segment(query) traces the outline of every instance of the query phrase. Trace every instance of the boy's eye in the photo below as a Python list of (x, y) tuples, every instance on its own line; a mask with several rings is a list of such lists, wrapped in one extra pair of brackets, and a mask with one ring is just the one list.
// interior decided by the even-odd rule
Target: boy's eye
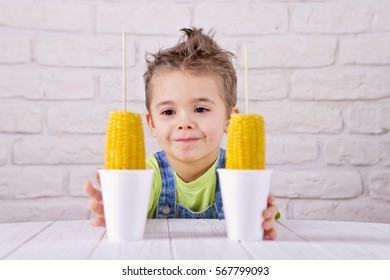
[(166, 109), (168, 110), (165, 110), (160, 114), (165, 115), (173, 115), (174, 113), (174, 111), (170, 109)]
[(195, 110), (196, 113), (203, 113), (209, 111), (207, 108), (203, 107), (196, 107)]

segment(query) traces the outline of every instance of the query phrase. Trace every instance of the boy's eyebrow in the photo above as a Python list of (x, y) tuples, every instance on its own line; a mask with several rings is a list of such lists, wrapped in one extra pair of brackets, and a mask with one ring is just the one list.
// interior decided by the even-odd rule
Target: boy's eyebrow
[(167, 105), (170, 105), (174, 103), (173, 101), (161, 101), (163, 102), (159, 102), (155, 107), (157, 109), (159, 107)]
[[(205, 97), (206, 98), (197, 98), (192, 101), (195, 103), (200, 102), (204, 102), (214, 104), (216, 103), (214, 101), (210, 99)], [(157, 104), (155, 108), (157, 109), (159, 107), (167, 105), (171, 105), (175, 102), (167, 100), (169, 101), (162, 101)]]
[(212, 100), (208, 98), (196, 98), (195, 101), (197, 102), (201, 101), (199, 102), (205, 102), (214, 104), (216, 103)]

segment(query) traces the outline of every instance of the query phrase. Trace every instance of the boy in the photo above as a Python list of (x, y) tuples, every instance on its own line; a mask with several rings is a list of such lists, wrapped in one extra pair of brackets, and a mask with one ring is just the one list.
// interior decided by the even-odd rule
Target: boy
[[(221, 49), (210, 36), (202, 33), (202, 29), (182, 29), (185, 34), (175, 47), (160, 51), (147, 59), (147, 70), (144, 75), (147, 113), (146, 118), (152, 136), (156, 138), (162, 150), (151, 156), (147, 160), (147, 168), (154, 169), (155, 173), (148, 211), (148, 218), (202, 218), (209, 219), (213, 218), (224, 219), (223, 208), (216, 168), (223, 168), (225, 164), (225, 151), (219, 147), (223, 136), (227, 131), (230, 115), (240, 111), (236, 106), (237, 98), (237, 80), (235, 71), (231, 62), (233, 54)], [(85, 192), (91, 198), (88, 208), (99, 215), (90, 221), (94, 226), (104, 226), (105, 222), (101, 193), (88, 182), (85, 186)], [(273, 204), (274, 198), (271, 194), (268, 200), (268, 207), (263, 214), (265, 220), (263, 224), (266, 239), (275, 239), (274, 218), (277, 211)]]

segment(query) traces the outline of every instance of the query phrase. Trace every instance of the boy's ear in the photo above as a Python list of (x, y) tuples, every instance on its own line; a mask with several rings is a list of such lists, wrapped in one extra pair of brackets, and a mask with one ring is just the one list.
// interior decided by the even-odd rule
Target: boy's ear
[(231, 111), (226, 121), (225, 125), (224, 132), (227, 133), (230, 120), (230, 116), (233, 114), (239, 114), (240, 112), (239, 108), (236, 106), (234, 106), (231, 110)]
[(151, 135), (151, 136), (155, 138), (156, 137), (155, 134), (155, 127), (151, 116), (150, 113), (147, 112), (146, 114), (146, 118), (148, 125)]

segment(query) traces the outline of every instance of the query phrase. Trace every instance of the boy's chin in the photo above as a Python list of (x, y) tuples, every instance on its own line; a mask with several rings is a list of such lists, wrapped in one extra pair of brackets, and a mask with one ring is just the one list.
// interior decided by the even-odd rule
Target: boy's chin
[(177, 155), (177, 159), (183, 162), (187, 162), (189, 163), (194, 162), (198, 160), (199, 160), (199, 155), (186, 153), (182, 153)]
[(188, 163), (194, 162), (202, 158), (202, 154), (200, 151), (192, 150), (178, 150), (173, 153), (173, 157), (174, 157), (178, 160)]
[[(179, 160), (184, 163), (195, 163), (204, 160), (209, 161), (207, 160), (211, 160), (212, 156), (211, 157), (212, 152), (208, 151), (204, 151), (195, 149), (193, 150), (184, 150), (186, 151), (181, 150), (176, 152), (174, 156), (177, 160)], [(215, 160), (214, 157), (213, 160)]]

